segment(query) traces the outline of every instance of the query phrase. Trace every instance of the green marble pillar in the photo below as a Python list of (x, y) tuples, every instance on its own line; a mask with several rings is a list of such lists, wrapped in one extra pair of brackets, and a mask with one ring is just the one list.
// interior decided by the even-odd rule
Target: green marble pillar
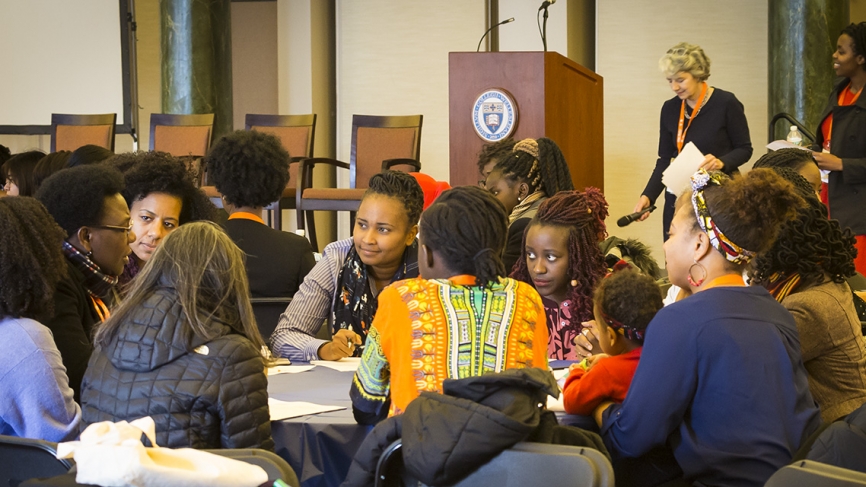
[(162, 66), (162, 109), (164, 113), (177, 114), (192, 114), (215, 113), (213, 140), (233, 130), (232, 97), (231, 32), (231, 0), (160, 0)]
[[(836, 48), (837, 40), (841, 30), (849, 21), (849, 2), (840, 0), (769, 0), (769, 77), (768, 122), (776, 113), (785, 112), (791, 114), (813, 132), (817, 131), (820, 117), (833, 86), (835, 78), (831, 57)], [(776, 125), (776, 139), (784, 139), (790, 126), (786, 121), (779, 121)], [(756, 147), (762, 146), (761, 141), (752, 141)]]

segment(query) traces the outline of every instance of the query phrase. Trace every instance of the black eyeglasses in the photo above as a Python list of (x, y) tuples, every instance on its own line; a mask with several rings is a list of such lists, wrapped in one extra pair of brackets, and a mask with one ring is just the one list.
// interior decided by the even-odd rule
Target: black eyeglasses
[(123, 232), (127, 237), (133, 228), (132, 223), (127, 227), (112, 225), (103, 225), (93, 226), (93, 228), (97, 228)]

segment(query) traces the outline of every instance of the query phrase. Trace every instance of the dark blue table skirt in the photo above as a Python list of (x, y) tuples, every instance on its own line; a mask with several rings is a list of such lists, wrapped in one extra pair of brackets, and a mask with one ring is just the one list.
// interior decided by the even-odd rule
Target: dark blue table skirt
[(357, 425), (352, 415), (349, 391), (353, 373), (336, 371), (319, 365), (309, 372), (268, 376), (270, 397), (285, 401), (303, 401), (321, 404), (345, 406), (344, 410), (271, 422), (272, 433), (276, 446), (276, 453), (286, 460), (295, 471), (303, 487), (338, 486), (344, 479), (355, 453), (372, 427)]

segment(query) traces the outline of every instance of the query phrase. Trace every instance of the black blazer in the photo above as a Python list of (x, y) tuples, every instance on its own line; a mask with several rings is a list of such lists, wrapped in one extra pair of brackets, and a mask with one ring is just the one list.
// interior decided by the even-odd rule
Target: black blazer
[[(832, 112), (833, 118), (830, 152), (843, 160), (843, 171), (831, 171), (829, 175), (829, 208), (831, 217), (838, 220), (842, 227), (849, 227), (855, 235), (866, 235), (866, 219), (862, 212), (866, 204), (866, 97), (859, 97), (854, 105), (838, 106), (838, 94), (849, 84), (850, 80), (844, 79), (836, 85), (829, 98), (828, 103), (820, 118), (821, 122)], [(820, 150), (824, 142), (820, 124), (816, 133), (816, 150)]]
[(316, 264), (310, 244), (306, 239), (295, 234), (276, 230), (256, 221), (245, 219), (231, 219), (225, 223), (226, 232), (246, 255), (246, 266), (250, 284), (252, 298), (269, 297), (290, 297), (294, 295), (304, 278)]

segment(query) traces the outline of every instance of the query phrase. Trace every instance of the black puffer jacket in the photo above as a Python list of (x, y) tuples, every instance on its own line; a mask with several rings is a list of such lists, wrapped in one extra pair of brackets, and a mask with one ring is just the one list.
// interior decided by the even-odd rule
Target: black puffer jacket
[(160, 288), (136, 309), (130, 320), (122, 324), (109, 345), (93, 353), (82, 386), (82, 412), (84, 426), (101, 421), (128, 421), (150, 415), (156, 423), (156, 441), (159, 446), (206, 449), (223, 448), (261, 448), (273, 451), (268, 404), (267, 381), (262, 357), (249, 340), (224, 325), (222, 336), (207, 343), (195, 336), (185, 337), (181, 325), (185, 318), (173, 289)]
[(424, 392), (410, 403), (403, 414), (389, 418), (375, 427), (359, 448), (342, 487), (359, 487), (373, 484), (378, 458), (387, 446), (402, 437), (403, 459), (406, 471), (410, 476), (427, 485), (453, 485), (503, 451), (522, 441), (592, 447), (610, 457), (601, 439), (597, 434), (572, 427), (558, 425), (554, 413), (538, 406), (545, 403), (548, 394), (560, 394), (551, 372), (537, 368), (522, 368), (458, 380), (444, 380), (442, 394)]

